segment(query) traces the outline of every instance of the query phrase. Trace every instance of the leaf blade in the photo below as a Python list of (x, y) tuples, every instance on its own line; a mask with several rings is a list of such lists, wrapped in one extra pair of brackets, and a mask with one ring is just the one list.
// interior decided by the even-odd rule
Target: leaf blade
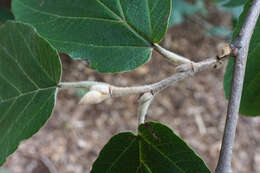
[[(12, 5), (13, 11), (17, 20), (19, 20), (30, 23), (36, 27), (39, 33), (49, 40), (59, 51), (68, 54), (75, 59), (88, 59), (93, 64), (92, 68), (102, 72), (113, 72), (130, 71), (147, 62), (150, 58), (152, 50), (152, 43), (156, 43), (160, 41), (164, 35), (167, 29), (169, 15), (171, 10), (171, 0), (166, 0), (162, 2), (158, 0), (147, 0), (143, 1), (135, 0), (131, 1), (125, 0), (91, 0), (74, 2), (73, 4), (69, 1), (55, 1), (45, 0), (40, 3), (32, 0), (23, 1), (19, 0), (13, 0)], [(122, 55), (122, 50), (116, 51), (117, 47), (126, 47)], [(111, 48), (116, 49), (111, 53)], [(129, 66), (129, 61), (134, 63)], [(112, 66), (106, 65), (107, 61)], [(118, 59), (122, 63), (117, 63)], [(138, 52), (133, 55), (134, 51)]]
[(24, 24), (10, 21), (0, 27), (0, 108), (0, 166), (4, 163), (7, 157), (15, 151), (21, 141), (27, 139), (37, 132), (45, 123), (52, 113), (55, 102), (57, 90), (57, 86), (60, 81), (61, 73), (61, 64), (57, 53), (44, 39), (39, 36), (31, 26)]
[(129, 173), (135, 172), (139, 173), (148, 172), (146, 173), (158, 172), (173, 173), (171, 172), (181, 173), (202, 172), (206, 173), (210, 172), (205, 164), (186, 144), (167, 127), (161, 124), (157, 123), (150, 122), (139, 126), (138, 133), (140, 135), (136, 136), (129, 132), (121, 133), (111, 138), (111, 139), (105, 146), (100, 153), (99, 157), (95, 162), (91, 171), (91, 173), (99, 173), (103, 172), (112, 173), (117, 173), (122, 172)]

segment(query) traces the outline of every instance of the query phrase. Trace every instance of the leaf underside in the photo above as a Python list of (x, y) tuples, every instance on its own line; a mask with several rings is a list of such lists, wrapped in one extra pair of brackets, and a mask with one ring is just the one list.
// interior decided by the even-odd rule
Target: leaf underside
[(51, 114), (55, 103), (56, 91), (56, 87), (60, 80), (61, 74), (61, 64), (57, 52), (43, 39), (39, 36), (31, 26), (14, 22), (8, 22), (0, 27), (0, 137), (0, 165), (2, 165), (6, 159), (6, 157), (15, 151), (21, 141), (27, 139), (37, 132), (45, 123)]
[(139, 126), (138, 137), (129, 132), (121, 133), (113, 137), (105, 146), (102, 150), (98, 158), (95, 162), (91, 171), (91, 173), (130, 173), (156, 173), (160, 172), (167, 173), (210, 173), (210, 171), (202, 160), (196, 155), (192, 149), (190, 149), (184, 141), (173, 133), (171, 129), (161, 124), (150, 122)]
[[(249, 50), (245, 76), (243, 90), (240, 107), (240, 113), (249, 116), (255, 116), (260, 115), (260, 19), (258, 19), (253, 35), (251, 39)], [(229, 98), (232, 81), (232, 76), (234, 61), (233, 59), (229, 61), (226, 72), (224, 80), (224, 86), (225, 92), (228, 98)], [(250, 6), (250, 0), (249, 0), (246, 5), (245, 4), (244, 10), (239, 19), (239, 21), (235, 29), (233, 36), (233, 38), (236, 38), (243, 24)]]
[(171, 8), (171, 0), (106, 0), (54, 0), (43, 0), (39, 1), (31, 0), (12, 0), (12, 10), (17, 20), (29, 23), (36, 27), (39, 33), (47, 39), (61, 52), (68, 54), (74, 59), (87, 59), (91, 62), (91, 67), (101, 72), (114, 72), (129, 71), (134, 69), (148, 61), (152, 52), (152, 43), (157, 43), (162, 39), (166, 31)]

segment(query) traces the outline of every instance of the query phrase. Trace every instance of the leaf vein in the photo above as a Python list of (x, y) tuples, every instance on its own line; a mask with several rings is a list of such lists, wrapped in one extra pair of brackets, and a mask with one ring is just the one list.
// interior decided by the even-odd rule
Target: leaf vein
[(116, 17), (121, 21), (122, 21), (122, 18), (115, 13), (115, 12), (102, 2), (99, 0), (97, 0), (95, 1), (101, 5), (106, 9), (112, 14)]
[(5, 138), (10, 132), (14, 124), (16, 124), (19, 120), (25, 111), (27, 109), (34, 99), (38, 92), (35, 92), (32, 98), (31, 99), (24, 108), (17, 116), (14, 123), (12, 123), (9, 127), (8, 125), (7, 132), (1, 137), (0, 141), (0, 145), (1, 145)]
[(39, 87), (31, 78), (23, 69), (20, 64), (16, 61), (15, 57), (12, 56), (9, 52), (4, 46), (0, 44), (0, 45), (3, 51), (4, 49), (5, 52), (15, 63), (26, 77), (36, 88), (40, 88)]
[(6, 99), (1, 101), (0, 104), (7, 102), (14, 99), (18, 99), (20, 97), (31, 94), (35, 92), (47, 90), (57, 88), (57, 86), (53, 86), (51, 87), (45, 88), (41, 88), (36, 90), (32, 90), (32, 91), (26, 93), (22, 93), (17, 96)]
[(4, 78), (2, 79), (4, 80), (11, 86), (20, 94), (22, 94), (22, 93), (16, 86), (11, 83), (12, 82), (7, 79), (7, 77), (6, 79), (4, 75), (0, 73), (0, 77)]
[[(103, 21), (116, 22), (121, 22), (117, 20), (108, 19), (104, 18), (88, 17), (79, 17), (63, 16), (47, 12), (44, 12), (33, 8), (20, 1), (18, 1), (20, 4), (29, 9), (35, 12), (49, 16), (60, 18), (75, 19), (84, 19), (99, 20)], [(43, 23), (42, 21), (41, 23)], [(35, 24), (37, 24), (36, 22)]]
[[(36, 114), (36, 115), (40, 112), (41, 112), (44, 107), (45, 105), (46, 107), (46, 105), (52, 97), (53, 96), (52, 92), (49, 97), (46, 99), (45, 103), (43, 103), (39, 109), (39, 110)], [(21, 136), (19, 135), (22, 134), (23, 130), (28, 127), (28, 123), (29, 125), (33, 119), (32, 117), (25, 125), (23, 129), (19, 131), (21, 133), (17, 135), (17, 136)]]
[(116, 162), (120, 161), (119, 160), (123, 155), (134, 143), (134, 142), (138, 139), (134, 138), (129, 145), (129, 146), (126, 147), (121, 153), (120, 155), (119, 153), (119, 155), (114, 161), (109, 168), (108, 171), (110, 171), (116, 163)]
[(11, 105), (10, 105), (8, 109), (5, 113), (6, 114), (2, 115), (2, 117), (0, 119), (0, 125), (1, 123), (1, 122), (4, 118), (5, 120), (5, 117), (11, 109), (17, 100), (16, 98), (15, 101), (14, 99)]
[[(24, 42), (26, 46), (33, 58), (32, 58), (40, 67), (40, 68), (45, 75), (46, 75), (49, 80), (55, 83), (57, 82), (48, 74), (48, 73), (39, 61), (36, 60), (36, 57), (38, 56), (33, 55), (33, 52), (28, 44), (25, 39), (22, 33), (18, 30), (18, 34), (22, 37)], [(39, 85), (38, 88), (40, 88)]]
[(118, 0), (119, 6), (120, 10), (119, 8), (121, 14), (123, 15), (123, 19), (126, 20), (124, 12), (122, 7), (121, 2), (122, 1)]
[[(176, 166), (177, 169), (184, 173), (186, 173), (177, 165), (175, 165), (177, 164), (166, 155), (163, 153), (155, 146), (148, 141), (142, 136), (143, 141), (150, 145), (164, 157), (169, 161)], [(140, 133), (139, 135), (141, 135)]]
[(153, 49), (150, 47), (141, 46), (137, 46), (125, 45), (127, 46), (122, 45), (118, 46), (119, 45), (112, 45), (106, 46), (108, 45), (95, 45), (91, 44), (91, 45), (83, 43), (69, 41), (50, 39), (48, 37), (48, 40), (56, 42), (58, 42), (66, 44), (71, 44), (71, 43), (83, 46), (91, 47), (100, 48), (130, 48), (128, 47), (135, 48), (148, 48)]
[(149, 2), (149, 0), (146, 0), (147, 7), (148, 13), (149, 22), (149, 26), (152, 38), (153, 38), (153, 32), (152, 27), (151, 14)]

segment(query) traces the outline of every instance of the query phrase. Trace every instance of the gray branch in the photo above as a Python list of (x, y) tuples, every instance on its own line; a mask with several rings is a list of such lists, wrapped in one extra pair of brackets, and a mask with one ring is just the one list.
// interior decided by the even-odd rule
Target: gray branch
[(161, 91), (177, 83), (177, 82), (194, 75), (198, 72), (209, 69), (214, 68), (221, 64), (222, 60), (224, 60), (224, 57), (220, 59), (215, 57), (211, 58), (195, 63), (190, 63), (179, 65), (176, 69), (177, 73), (176, 73), (169, 77), (158, 82), (151, 84), (139, 86), (123, 87), (116, 86), (105, 83), (99, 82), (90, 81), (72, 82), (64, 82), (60, 83), (58, 87), (61, 89), (78, 88), (84, 88), (88, 90), (93, 91), (86, 98), (90, 99), (92, 104), (99, 103), (104, 100), (113, 97), (117, 97), (133, 95), (148, 93), (156, 94)]
[(250, 9), (249, 10), (244, 23), (240, 32), (237, 38), (234, 42), (234, 47), (237, 49), (233, 77), (231, 93), (229, 102), (228, 107), (226, 122), (220, 154), (219, 161), (216, 169), (216, 173), (232, 173), (231, 165), (232, 155), (232, 150), (234, 142), (237, 123), (241, 98), (243, 86), (246, 64), (248, 53), (250, 41), (260, 12), (260, 0), (252, 0)]

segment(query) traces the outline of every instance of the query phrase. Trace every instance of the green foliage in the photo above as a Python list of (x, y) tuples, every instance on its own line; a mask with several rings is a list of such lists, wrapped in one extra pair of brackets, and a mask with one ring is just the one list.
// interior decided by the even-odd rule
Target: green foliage
[[(74, 57), (85, 57), (91, 61), (92, 67), (104, 72), (111, 72), (131, 70), (148, 60), (151, 54), (151, 44), (160, 41), (166, 31), (171, 7), (171, 1), (148, 0), (144, 1), (111, 1), (79, 1), (72, 6), (70, 1), (55, 1), (45, 0), (40, 2), (31, 0), (25, 1), (13, 0), (13, 9), (16, 19), (33, 24), (41, 34), (49, 40), (59, 51), (67, 53)], [(61, 75), (61, 66), (57, 52), (50, 44), (37, 34), (31, 25), (14, 22), (8, 22), (0, 28), (0, 137), (0, 164), (3, 164), (7, 156), (14, 152), (20, 142), (30, 137), (38, 131), (48, 119), (54, 107), (57, 89)], [(168, 172), (210, 172), (204, 162), (177, 136), (169, 128), (157, 123), (147, 123), (139, 127), (139, 133), (137, 137), (130, 133), (123, 133), (115, 136), (103, 150), (94, 165), (92, 172), (120, 172), (124, 169), (129, 172), (139, 171)], [(80, 8), (83, 6), (88, 8)]]
[(4, 8), (0, 8), (0, 24), (3, 23), (8, 20), (13, 20), (14, 18), (14, 17), (10, 11), (8, 9)]
[[(87, 0), (83, 1), (77, 0), (72, 1), (68, 0), (43, 0), (39, 1), (31, 0), (12, 0), (13, 11), (17, 20), (31, 24), (34, 26), (17, 22), (7, 22), (0, 27), (0, 141), (0, 165), (2, 165), (8, 156), (15, 151), (21, 141), (29, 138), (39, 130), (49, 118), (54, 108), (57, 90), (61, 75), (61, 66), (57, 50), (68, 54), (75, 59), (88, 59), (91, 63), (91, 67), (101, 72), (116, 72), (133, 70), (148, 61), (152, 52), (152, 44), (161, 41), (166, 31), (170, 14), (172, 23), (180, 23), (184, 15), (191, 15), (203, 11), (203, 0), (198, 1), (195, 6), (179, 0), (175, 0), (176, 13), (171, 13), (172, 0), (130, 0)], [(209, 173), (210, 171), (200, 157), (196, 155), (192, 149), (168, 127), (158, 123), (150, 122), (139, 126), (137, 136), (129, 132), (121, 133), (113, 137), (105, 146), (93, 166), (92, 173), (150, 172), (181, 173)], [(260, 21), (259, 19), (250, 46), (249, 55), (241, 107), (241, 112), (251, 116), (260, 114), (260, 42)], [(230, 62), (225, 77), (225, 92), (229, 95), (232, 73), (232, 62)], [(240, 18), (234, 34), (234, 39), (240, 30), (249, 6), (249, 2)], [(211, 32), (224, 32), (221, 27)], [(236, 6), (235, 1), (230, 1), (229, 5)], [(5, 17), (3, 21), (13, 18)], [(37, 34), (36, 29), (41, 35)], [(50, 46), (50, 42), (54, 47)]]
[(89, 0), (74, 0), (74, 2), (61, 0), (44, 0), (40, 1), (30, 0), (12, 0), (12, 10), (17, 20), (30, 23), (36, 27), (39, 33), (52, 43), (59, 51), (67, 54), (76, 59), (87, 59), (91, 62), (91, 67), (101, 72), (114, 72), (129, 71), (134, 69), (148, 61), (152, 52), (152, 43), (157, 43), (162, 39), (166, 31), (171, 8), (171, 0), (147, 0), (143, 1), (137, 0), (95, 0), (97, 1)]
[(179, 24), (183, 22), (185, 16), (188, 16), (193, 15), (197, 13), (201, 13), (199, 14), (206, 15), (207, 13), (207, 9), (206, 11), (205, 5), (203, 0), (198, 0), (194, 5), (184, 1), (185, 0), (173, 0), (172, 7), (173, 10), (172, 11), (170, 16), (169, 25), (170, 27), (174, 25)]
[[(250, 44), (247, 64), (244, 84), (242, 98), (240, 108), (240, 113), (243, 114), (250, 116), (255, 116), (260, 115), (260, 19), (258, 19)], [(229, 97), (230, 93), (231, 84), (232, 80), (233, 62), (234, 61), (230, 60), (226, 71), (224, 82), (224, 86), (227, 97)], [(233, 36), (233, 38), (236, 38), (240, 30), (245, 19), (247, 13), (250, 6), (250, 0), (249, 0), (247, 4), (245, 6), (244, 10), (239, 19), (239, 21), (235, 29)]]
[(8, 22), (0, 27), (0, 110), (0, 166), (4, 163), (6, 157), (15, 151), (21, 141), (29, 138), (41, 128), (48, 119), (52, 112), (55, 103), (56, 91), (56, 87), (60, 80), (61, 74), (61, 64), (57, 53), (43, 38), (38, 35), (32, 27), (26, 24), (12, 22)]
[(104, 173), (102, 172), (111, 173), (133, 173), (150, 172), (157, 173), (161, 172), (166, 173), (210, 173), (210, 171), (205, 164), (183, 140), (173, 133), (173, 131), (167, 127), (159, 123), (150, 122), (139, 126), (138, 131), (138, 136), (136, 136), (132, 133), (129, 132), (121, 133), (113, 137), (105, 146), (102, 150), (98, 158), (94, 164), (91, 173)]
[[(29, 138), (39, 130), (49, 118), (54, 107), (56, 97), (57, 87), (60, 81), (61, 73), (61, 66), (57, 52), (40, 36), (36, 32), (31, 25), (14, 22), (8, 22), (0, 28), (0, 125), (0, 164), (3, 164), (7, 157), (15, 151), (21, 141)], [(210, 172), (203, 161), (178, 137), (168, 128), (157, 123), (148, 123), (139, 127), (139, 135), (135, 136), (131, 133), (123, 133), (114, 137), (110, 142), (117, 143), (117, 145), (109, 144), (104, 148), (99, 159), (95, 162), (92, 172), (103, 172), (107, 170), (107, 164), (104, 164), (103, 159), (110, 161), (114, 156), (115, 161), (111, 167), (111, 172), (122, 172), (122, 165), (128, 172), (132, 170), (160, 172), (165, 171), (170, 172), (174, 171), (181, 172)], [(125, 32), (131, 36), (125, 35), (129, 42), (140, 44), (151, 44), (154, 41), (159, 41), (163, 35), (165, 31), (163, 27), (167, 27), (167, 19), (162, 28), (156, 25), (162, 25), (161, 21), (155, 20), (156, 15), (152, 15), (154, 10), (151, 10), (151, 30), (147, 30), (146, 26), (141, 26), (140, 22), (146, 18), (129, 15), (133, 13), (131, 5), (128, 4), (131, 13), (121, 13), (120, 9), (110, 6), (109, 7), (114, 10), (113, 15), (116, 14), (120, 17), (124, 15), (133, 26), (140, 29), (137, 34), (129, 25), (124, 22), (114, 22), (119, 26), (126, 29), (118, 32)], [(13, 1), (15, 6), (20, 3), (21, 6), (15, 8), (16, 13), (20, 14), (18, 18), (22, 16), (27, 16), (29, 21), (39, 19), (41, 25), (44, 20), (43, 14), (38, 11), (32, 14), (24, 11), (28, 7), (19, 1)], [(71, 22), (72, 14), (68, 14), (69, 10), (63, 11), (65, 14), (58, 10), (52, 9), (53, 1), (44, 1), (47, 5), (40, 4), (40, 8), (48, 11), (45, 17), (49, 20), (49, 14), (52, 10), (62, 15), (70, 15), (59, 22)], [(100, 10), (94, 11), (92, 15), (107, 15), (111, 17), (112, 12), (103, 13), (108, 7)], [(57, 30), (51, 31), (51, 24), (46, 32), (52, 36), (56, 34)], [(110, 25), (113, 19), (104, 19), (110, 27), (115, 24)], [(47, 36), (42, 31), (41, 27), (34, 23), (43, 36)], [(31, 1), (33, 7), (39, 5), (37, 1)], [(110, 47), (115, 51), (119, 50), (119, 54), (121, 47)], [(73, 37), (79, 38), (82, 33), (76, 33), (79, 35), (73, 35), (69, 39)], [(97, 26), (97, 21), (103, 21), (103, 18), (95, 21), (93, 26)], [(49, 39), (53, 45), (57, 46), (55, 41)], [(53, 20), (59, 20), (55, 14)], [(92, 16), (89, 22), (93, 22)], [(166, 12), (164, 17), (168, 18)], [(80, 13), (80, 10), (73, 13)], [(75, 17), (76, 20), (82, 17)], [(125, 3), (122, 8), (126, 8)], [(146, 48), (150, 50), (150, 45)], [(121, 52), (120, 56), (125, 55)], [(67, 43), (73, 46), (73, 43)], [(104, 64), (110, 64), (105, 61)], [(128, 25), (129, 29), (124, 25)], [(108, 152), (108, 156), (104, 153)], [(147, 13), (140, 13), (139, 15)], [(141, 31), (143, 36), (140, 35)]]

